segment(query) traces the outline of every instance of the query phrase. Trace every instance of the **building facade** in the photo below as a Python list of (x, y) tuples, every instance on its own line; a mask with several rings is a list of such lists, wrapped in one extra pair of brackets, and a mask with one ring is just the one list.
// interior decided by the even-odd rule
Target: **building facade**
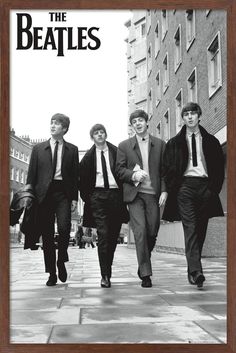
[[(149, 129), (150, 133), (166, 141), (177, 134), (182, 126), (181, 112), (183, 105), (190, 101), (196, 102), (201, 106), (203, 113), (201, 120), (201, 125), (218, 138), (223, 148), (226, 161), (227, 121), (227, 54), (226, 11), (218, 10), (167, 10), (134, 10), (132, 19), (125, 24), (128, 29), (127, 50), (128, 85), (128, 99), (129, 113), (140, 108), (147, 111), (149, 118)], [(158, 246), (163, 249), (182, 252), (184, 248), (182, 226), (178, 223), (163, 223), (158, 238)], [(220, 244), (222, 250), (221, 254), (225, 254), (226, 222), (225, 217), (223, 220), (215, 219), (211, 220), (208, 233), (221, 233), (221, 239), (212, 239), (213, 234), (208, 237), (212, 243)], [(220, 196), (226, 214), (226, 187), (227, 176)], [(214, 249), (208, 249), (206, 244), (206, 254), (214, 253)], [(132, 137), (132, 129), (129, 125), (128, 133)], [(134, 241), (130, 235), (130, 242)]]
[(10, 159), (9, 163), (10, 167), (10, 200), (14, 193), (22, 187), (26, 183), (30, 157), (33, 145), (29, 139), (16, 136), (14, 129), (11, 129), (10, 134)]

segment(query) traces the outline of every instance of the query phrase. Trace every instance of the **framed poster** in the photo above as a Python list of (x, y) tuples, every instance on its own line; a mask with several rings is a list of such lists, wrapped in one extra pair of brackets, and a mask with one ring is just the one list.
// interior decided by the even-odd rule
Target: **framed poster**
[[(51, 350), (61, 352), (87, 352), (91, 350), (113, 352), (184, 352), (235, 352), (235, 274), (234, 258), (235, 248), (235, 157), (235, 83), (234, 79), (235, 73), (234, 63), (236, 51), (234, 38), (236, 6), (234, 1), (204, 1), (179, 3), (173, 0), (167, 4), (157, 1), (102, 2), (90, 1), (8, 1), (3, 1), (1, 7), (1, 175), (0, 183), (1, 197), (1, 260), (1, 284), (0, 288), (1, 300), (0, 322), (1, 336), (1, 352), (47, 352)], [(103, 47), (115, 52), (119, 48), (118, 42), (117, 29), (106, 36), (103, 31), (108, 32), (109, 27), (116, 28), (118, 20), (122, 30), (128, 30), (131, 14), (130, 9), (136, 11), (149, 8), (151, 11), (164, 10), (174, 15), (176, 11), (182, 11), (185, 17), (187, 7), (204, 13), (213, 28), (215, 24), (209, 11), (225, 12), (227, 19), (225, 23), (227, 39), (214, 35), (208, 46), (210, 52), (218, 45), (217, 51), (227, 48), (227, 122), (227, 187), (228, 191), (227, 210), (227, 338), (225, 342), (213, 341), (195, 342), (162, 342), (128, 343), (122, 337), (116, 342), (96, 341), (91, 343), (80, 341), (55, 341), (51, 340), (43, 342), (38, 339), (27, 342), (27, 332), (21, 331), (23, 339), (14, 342), (10, 328), (14, 313), (9, 303), (11, 293), (9, 284), (13, 275), (10, 266), (14, 253), (9, 250), (9, 172), (10, 168), (9, 157), (9, 137), (13, 129), (22, 136), (30, 133), (35, 140), (48, 138), (47, 125), (52, 114), (58, 109), (79, 120), (70, 131), (69, 140), (86, 150), (89, 146), (89, 127), (98, 120), (104, 122), (113, 141), (117, 144), (125, 137), (128, 117), (128, 109), (123, 103), (127, 98), (126, 77), (113, 76), (123, 63), (112, 61), (109, 66), (107, 61), (102, 62), (99, 54)], [(201, 84), (196, 70), (190, 70), (187, 84)], [(109, 86), (111, 95), (106, 92), (106, 106), (102, 107), (99, 89), (103, 90), (104, 85)], [(35, 332), (44, 335), (45, 325), (35, 325)], [(177, 26), (174, 35), (177, 40), (182, 28)], [(143, 78), (143, 69), (140, 64), (138, 71), (139, 79)], [(156, 94), (153, 89), (148, 92), (149, 100)], [(56, 97), (52, 93), (54, 87), (60, 87)], [(164, 66), (168, 57), (164, 56), (160, 61)], [(74, 318), (72, 309), (67, 324)], [(159, 22), (161, 33), (164, 33), (163, 23)], [(123, 44), (126, 50), (125, 41), (127, 37), (124, 31)], [(144, 108), (150, 111), (148, 100)], [(142, 26), (135, 29), (142, 34)], [(222, 62), (223, 70), (226, 70), (226, 62)], [(185, 51), (190, 51), (191, 42)], [(119, 118), (127, 115), (126, 121)], [(73, 111), (73, 106), (81, 106)], [(164, 44), (164, 35), (160, 39)], [(208, 93), (214, 97), (215, 92)], [(78, 115), (82, 115), (81, 123)], [(63, 337), (63, 329), (59, 332)], [(90, 120), (87, 127), (86, 119)], [(157, 51), (151, 54), (157, 56)], [(84, 135), (88, 136), (83, 142)], [(60, 27), (67, 28), (62, 31)], [(96, 93), (92, 86), (96, 87)], [(136, 22), (142, 23), (141, 19)]]

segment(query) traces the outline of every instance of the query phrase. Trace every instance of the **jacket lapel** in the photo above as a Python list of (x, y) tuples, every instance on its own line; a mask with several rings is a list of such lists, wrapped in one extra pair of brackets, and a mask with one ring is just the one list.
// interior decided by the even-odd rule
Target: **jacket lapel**
[(136, 136), (132, 137), (130, 140), (131, 146), (134, 151), (136, 154), (139, 161), (140, 167), (143, 168), (142, 158), (140, 149), (138, 143)]
[(45, 142), (45, 146), (44, 148), (46, 152), (46, 158), (48, 159), (48, 163), (46, 163), (50, 166), (51, 165), (52, 167), (52, 153), (50, 144), (50, 140), (48, 140)]
[(64, 140), (63, 141), (62, 153), (61, 168), (61, 174), (62, 172), (64, 167), (65, 161), (67, 160), (69, 153), (69, 149), (70, 151), (68, 143)]

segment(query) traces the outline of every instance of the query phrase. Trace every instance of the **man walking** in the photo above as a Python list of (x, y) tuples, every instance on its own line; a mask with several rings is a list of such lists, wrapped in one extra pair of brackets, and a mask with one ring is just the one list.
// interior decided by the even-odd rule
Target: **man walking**
[(80, 166), (80, 193), (81, 197), (85, 203), (84, 207), (83, 226), (97, 229), (98, 241), (98, 253), (101, 275), (101, 287), (108, 288), (111, 286), (112, 266), (114, 254), (122, 223), (128, 221), (128, 214), (122, 199), (122, 188), (115, 172), (117, 148), (112, 144), (106, 141), (107, 137), (107, 133), (105, 127), (101, 124), (95, 124), (90, 131), (90, 136), (94, 143), (90, 150), (85, 155), (81, 161)]
[(190, 102), (184, 106), (181, 113), (184, 125), (179, 133), (174, 137), (168, 141), (164, 156), (164, 174), (168, 193), (168, 197), (162, 219), (169, 221), (182, 220), (184, 230), (185, 244), (185, 250), (187, 262), (188, 280), (190, 284), (197, 285), (197, 287), (202, 288), (205, 277), (202, 270), (201, 257), (203, 245), (205, 240), (209, 217), (223, 216), (223, 211), (218, 194), (221, 190), (224, 178), (224, 162), (222, 149), (219, 142), (214, 136), (210, 134), (199, 124), (202, 111), (198, 104)]
[[(50, 128), (51, 132), (51, 138), (47, 141), (34, 146), (32, 152), (28, 171), (27, 184), (32, 184), (38, 204), (38, 214), (40, 229), (42, 236), (45, 267), (45, 272), (50, 273), (46, 286), (54, 286), (57, 282), (57, 278), (56, 263), (58, 270), (58, 277), (62, 282), (66, 282), (67, 276), (66, 268), (64, 263), (69, 260), (67, 251), (68, 247), (71, 225), (71, 213), (76, 209), (78, 198), (78, 172), (79, 164), (77, 147), (65, 141), (63, 137), (68, 130), (70, 122), (69, 117), (58, 113), (52, 116)], [(54, 241), (55, 228), (54, 230), (55, 217), (57, 222), (58, 240), (58, 256), (56, 262), (56, 251)]]
[(117, 162), (116, 170), (119, 178), (123, 183), (124, 195), (124, 201), (128, 204), (131, 226), (134, 234), (138, 263), (138, 275), (142, 280), (141, 287), (152, 287), (152, 282), (150, 276), (152, 276), (151, 257), (151, 253), (155, 245), (157, 235), (160, 223), (160, 206), (164, 205), (167, 197), (164, 180), (161, 176), (162, 165), (162, 161), (165, 145), (164, 141), (152, 136), (148, 132), (148, 116), (146, 112), (142, 110), (137, 110), (130, 115), (130, 122), (136, 134), (135, 136), (120, 143), (118, 147)]

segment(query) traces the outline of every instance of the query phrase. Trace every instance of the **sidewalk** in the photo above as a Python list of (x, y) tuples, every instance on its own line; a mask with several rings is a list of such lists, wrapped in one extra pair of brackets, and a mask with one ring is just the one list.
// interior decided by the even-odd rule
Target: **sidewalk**
[(24, 250), (18, 246), (12, 247), (11, 254), (11, 343), (198, 343), (219, 344), (226, 343), (226, 259), (222, 258), (212, 259), (203, 259), (204, 272), (206, 279), (203, 291), (187, 283), (185, 256), (154, 252), (152, 256), (153, 272), (153, 288), (142, 288), (137, 273), (137, 263), (135, 249), (128, 249), (126, 245), (118, 245), (115, 255), (113, 270), (112, 287), (107, 289), (100, 287), (100, 275), (97, 254), (97, 248), (80, 249), (76, 247), (69, 247), (70, 262), (66, 264), (68, 275), (68, 279), (66, 283), (59, 282), (55, 287), (47, 287), (45, 284), (49, 274), (44, 273), (43, 254), (41, 250), (36, 251)]

